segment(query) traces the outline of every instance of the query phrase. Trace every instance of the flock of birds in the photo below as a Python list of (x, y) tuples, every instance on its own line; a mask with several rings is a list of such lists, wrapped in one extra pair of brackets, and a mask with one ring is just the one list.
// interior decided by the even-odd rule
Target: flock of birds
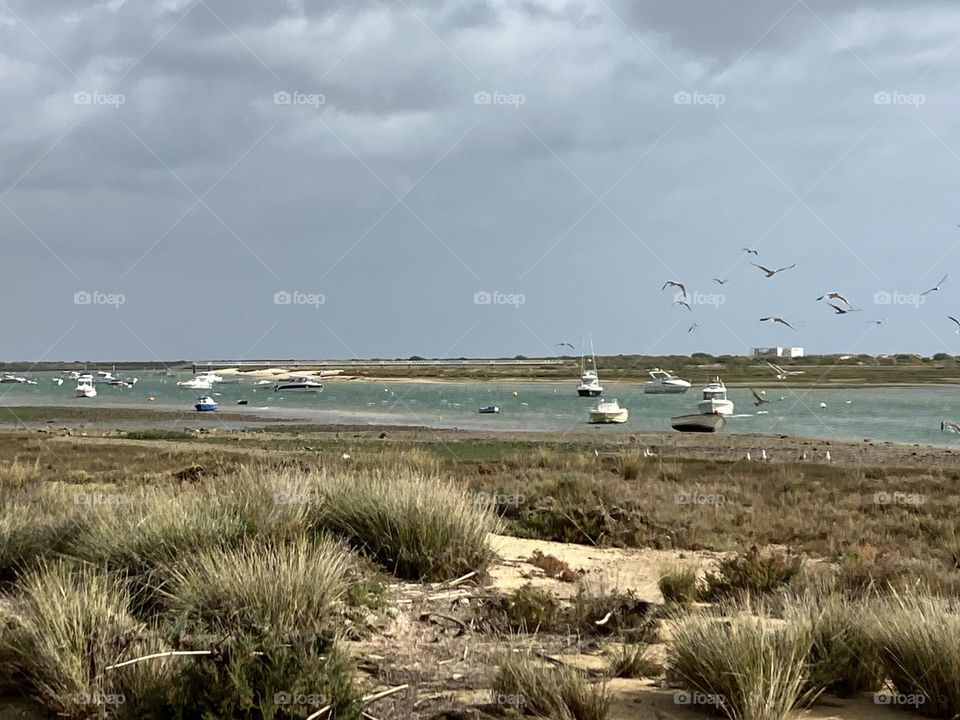
[[(827, 300), (826, 304), (832, 309), (835, 315), (843, 315), (861, 311), (860, 307), (856, 309), (840, 291), (829, 291), (816, 298), (817, 302)], [(693, 309), (689, 303), (686, 285), (682, 282), (677, 280), (667, 280), (661, 288), (661, 292), (669, 288), (679, 290), (679, 296), (673, 304), (682, 306), (692, 313)], [(772, 268), (753, 262), (749, 263), (760, 270), (766, 279), (770, 279), (783, 272), (796, 268), (796, 263), (782, 267)], [(759, 318), (759, 322), (768, 322), (782, 325), (796, 331), (795, 325), (783, 317), (774, 315)], [(936, 285), (918, 294), (921, 298), (940, 290), (942, 285), (947, 281), (949, 275), (944, 275)], [(956, 332), (960, 335), (960, 320), (952, 315), (946, 317), (956, 325)], [(729, 278), (713, 278), (713, 282), (720, 286), (724, 286), (729, 282)], [(746, 254), (759, 257), (758, 250), (744, 247), (742, 251)], [(880, 320), (870, 320), (870, 324), (883, 325), (889, 319), (885, 318)], [(687, 333), (693, 332), (700, 324), (694, 322), (689, 326)]]

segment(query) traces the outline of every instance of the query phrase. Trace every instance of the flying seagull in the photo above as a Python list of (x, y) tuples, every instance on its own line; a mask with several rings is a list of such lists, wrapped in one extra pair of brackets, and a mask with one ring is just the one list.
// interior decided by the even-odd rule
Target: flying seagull
[(682, 305), (692, 312), (692, 309), (688, 303), (682, 300), (678, 300), (673, 303), (673, 304), (677, 304)]
[(714, 282), (722, 286), (728, 282), (729, 282), (729, 279), (727, 279), (713, 278), (713, 282)]
[(697, 328), (699, 324), (695, 322), (696, 323), (691, 324), (687, 331), (688, 333), (692, 332), (695, 328)]
[(679, 288), (683, 296), (686, 297), (686, 292), (684, 284), (679, 282), (671, 281), (666, 281), (660, 290), (662, 291), (668, 287), (672, 287)]
[(765, 273), (767, 278), (773, 277), (774, 275), (786, 270), (788, 270), (796, 267), (796, 264), (776, 269), (770, 269), (752, 262), (751, 264), (760, 269)]
[(849, 307), (852, 308), (851, 304), (843, 295), (836, 291), (832, 291), (822, 295), (815, 300), (817, 301), (821, 301), (826, 298), (830, 300), (839, 300), (845, 304)]
[(748, 254), (757, 255), (758, 255), (758, 251), (756, 250), (745, 247), (741, 249)]
[(869, 321), (870, 323), (874, 325), (879, 325), (877, 326), (884, 324), (889, 321), (889, 318), (882, 318), (884, 319), (877, 320), (873, 320)]
[(948, 319), (954, 322), (957, 326), (957, 333), (960, 334), (960, 320), (959, 320), (953, 316), (948, 316)]
[(921, 296), (925, 296), (932, 292), (939, 291), (941, 285), (948, 279), (948, 273), (933, 287), (921, 293)]
[(572, 350), (575, 350), (575, 346), (572, 344), (568, 342), (558, 342), (560, 343), (556, 343), (555, 347), (560, 347), (564, 346), (568, 347)]
[(791, 324), (781, 317), (773, 316), (769, 316), (760, 319), (761, 322), (771, 321), (775, 323), (783, 324), (791, 329), (795, 329)]
[(858, 310), (848, 306), (848, 308), (843, 308), (839, 306), (832, 303), (827, 303), (835, 312), (835, 314), (840, 315), (847, 314), (851, 312), (857, 312)]
[(749, 389), (754, 398), (754, 403), (755, 407), (759, 407), (761, 405), (770, 402), (764, 398), (761, 394), (752, 389)]

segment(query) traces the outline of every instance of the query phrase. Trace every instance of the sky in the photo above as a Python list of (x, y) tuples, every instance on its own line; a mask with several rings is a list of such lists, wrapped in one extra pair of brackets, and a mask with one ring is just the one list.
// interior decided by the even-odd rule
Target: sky
[[(960, 65), (960, 6), (923, 0), (680, 0), (323, 0), (108, 0), (0, 0), (0, 304), (4, 316), (0, 360), (138, 360), (550, 355), (591, 336), (598, 354), (746, 353), (753, 347), (798, 345), (810, 352), (960, 352), (960, 334), (948, 315), (960, 316), (959, 100), (954, 89)], [(816, 297), (835, 289), (856, 309), (841, 316)], [(683, 282), (689, 308), (678, 304), (668, 281)], [(773, 269), (797, 265), (768, 279), (751, 261)], [(759, 321), (779, 315), (794, 327)]]

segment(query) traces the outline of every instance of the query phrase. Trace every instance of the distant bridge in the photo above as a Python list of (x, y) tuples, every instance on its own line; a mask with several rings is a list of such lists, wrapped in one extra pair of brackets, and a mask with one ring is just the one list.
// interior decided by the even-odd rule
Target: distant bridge
[(193, 361), (193, 368), (219, 369), (236, 367), (251, 369), (277, 367), (289, 368), (340, 367), (386, 367), (437, 366), (560, 366), (570, 361), (561, 358), (517, 359), (499, 359), (467, 358), (463, 359), (395, 359), (389, 360), (377, 359), (323, 360), (308, 361), (300, 360), (247, 360), (237, 361), (225, 360)]

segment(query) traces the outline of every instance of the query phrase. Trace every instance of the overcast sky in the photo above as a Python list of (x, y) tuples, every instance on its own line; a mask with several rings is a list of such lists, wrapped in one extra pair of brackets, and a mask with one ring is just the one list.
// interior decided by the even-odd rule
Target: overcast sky
[[(0, 0), (0, 305), (4, 310), (0, 360), (539, 355), (592, 333), (598, 353), (743, 353), (751, 346), (802, 345), (810, 352), (960, 352), (960, 337), (946, 315), (960, 315), (960, 108), (955, 89), (960, 63), (960, 6), (926, 1), (757, 0), (676, 2), (636, 0), (345, 0), (266, 2), (259, 0)], [(839, 289), (859, 311), (840, 316), (815, 297)], [(676, 304), (665, 280), (683, 281), (692, 311)], [(796, 267), (767, 280), (751, 263)], [(785, 317), (797, 330), (758, 321), (770, 314)], [(917, 298), (950, 272), (940, 291)]]

